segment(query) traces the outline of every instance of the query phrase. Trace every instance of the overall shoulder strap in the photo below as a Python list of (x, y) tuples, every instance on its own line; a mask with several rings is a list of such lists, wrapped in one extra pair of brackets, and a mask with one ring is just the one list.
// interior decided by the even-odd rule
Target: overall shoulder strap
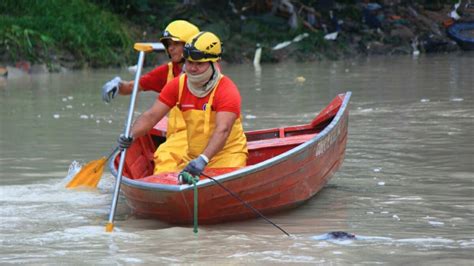
[(204, 133), (205, 135), (209, 134), (210, 130), (210, 122), (211, 116), (212, 106), (214, 99), (215, 94), (224, 75), (220, 75), (219, 79), (216, 84), (210, 95), (210, 97), (208, 102), (206, 105), (205, 110), (204, 129)]
[(167, 83), (171, 81), (174, 77), (173, 70), (173, 63), (171, 62), (168, 63), (168, 68), (167, 81), (166, 81)]

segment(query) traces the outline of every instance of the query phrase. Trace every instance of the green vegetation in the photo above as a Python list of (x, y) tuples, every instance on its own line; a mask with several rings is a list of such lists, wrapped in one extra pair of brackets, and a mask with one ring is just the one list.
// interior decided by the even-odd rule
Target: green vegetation
[[(52, 72), (60, 66), (69, 68), (117, 66), (135, 64), (136, 54), (132, 48), (132, 43), (141, 41), (157, 42), (163, 30), (169, 22), (178, 19), (186, 19), (199, 26), (201, 30), (212, 31), (220, 37), (224, 48), (223, 61), (240, 63), (252, 61), (257, 43), (263, 47), (261, 62), (275, 62), (287, 59), (306, 61), (332, 59), (363, 54), (390, 54), (396, 50), (410, 52), (412, 39), (417, 37), (421, 43), (443, 43), (446, 37), (433, 30), (441, 24), (423, 10), (437, 11), (440, 16), (445, 16), (447, 8), (458, 0), (418, 1), (364, 1), (344, 0), (330, 1), (308, 0), (290, 0), (294, 13), (282, 7), (274, 8), (271, 1), (249, 0), (217, 1), (211, 0), (10, 0), (0, 0), (0, 62), (14, 63), (23, 60), (33, 63), (47, 64)], [(363, 2), (384, 2), (385, 6), (380, 13), (382, 20), (377, 28), (364, 23)], [(270, 48), (282, 42), (291, 40), (302, 33), (309, 33), (308, 37), (281, 50), (274, 51)], [(341, 31), (336, 41), (326, 41), (324, 35), (338, 30)], [(314, 24), (309, 24), (308, 14), (312, 13), (315, 18)], [(401, 21), (405, 22), (401, 33), (393, 30), (400, 27)], [(291, 26), (290, 17), (297, 15), (296, 23)], [(330, 7), (319, 6), (323, 2), (329, 3)], [(422, 36), (437, 36), (436, 40)], [(336, 18), (330, 16), (330, 9)]]
[(88, 64), (94, 67), (122, 64), (126, 62), (131, 53), (127, 52), (131, 50), (132, 44), (131, 33), (118, 17), (110, 12), (102, 10), (95, 5), (85, 0), (43, 0), (39, 1), (31, 0), (2, 0), (0, 4), (0, 53), (5, 61), (14, 62), (18, 60), (26, 60), (36, 63), (45, 63), (52, 67), (51, 63), (58, 60), (69, 61), (70, 67), (81, 67)]

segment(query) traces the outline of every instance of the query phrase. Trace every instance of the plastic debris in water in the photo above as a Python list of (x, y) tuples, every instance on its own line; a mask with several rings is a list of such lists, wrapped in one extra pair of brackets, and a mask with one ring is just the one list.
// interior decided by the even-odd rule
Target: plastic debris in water
[(326, 40), (336, 40), (338, 36), (338, 32), (336, 31), (337, 32), (333, 32), (325, 35), (324, 38)]
[(255, 53), (253, 63), (254, 67), (256, 67), (260, 66), (261, 57), (262, 49), (261, 45), (258, 43), (257, 42), (257, 47)]
[(295, 81), (300, 83), (304, 83), (306, 79), (302, 76), (299, 76), (295, 78)]

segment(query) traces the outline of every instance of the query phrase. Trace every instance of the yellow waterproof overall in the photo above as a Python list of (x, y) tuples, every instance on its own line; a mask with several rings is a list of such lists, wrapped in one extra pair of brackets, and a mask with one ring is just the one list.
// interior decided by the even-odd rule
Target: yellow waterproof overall
[[(211, 109), (213, 102), (215, 93), (219, 87), (220, 79), (211, 93), (209, 100), (204, 110), (189, 110), (182, 112), (186, 125), (188, 141), (188, 146), (187, 155), (183, 157), (183, 160), (178, 167), (178, 171), (182, 170), (191, 160), (196, 158), (203, 152), (207, 145), (215, 128), (216, 122), (216, 112)], [(214, 156), (209, 162), (208, 167), (213, 168), (242, 167), (246, 165), (248, 155), (246, 138), (244, 134), (240, 118), (238, 118), (235, 122), (223, 149)], [(185, 75), (181, 75), (179, 79), (179, 95), (178, 106), (180, 101), (184, 85), (184, 79)]]
[[(158, 174), (164, 172), (172, 172), (176, 171), (178, 164), (186, 153), (187, 149), (187, 141), (186, 126), (181, 112), (177, 106), (175, 106), (170, 110), (168, 120), (166, 141), (158, 147), (154, 154), (154, 164), (155, 162), (154, 174)], [(173, 71), (173, 65), (170, 61), (168, 64), (168, 71), (167, 82), (170, 82), (174, 78)]]

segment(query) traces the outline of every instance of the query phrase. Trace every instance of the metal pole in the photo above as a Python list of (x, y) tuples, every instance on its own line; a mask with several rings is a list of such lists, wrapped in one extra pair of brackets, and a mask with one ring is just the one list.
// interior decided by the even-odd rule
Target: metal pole
[[(130, 103), (126, 125), (124, 132), (125, 137), (130, 137), (130, 134), (135, 106), (136, 98), (138, 90), (139, 82), (143, 65), (145, 55), (145, 51), (140, 51), (139, 56), (136, 75), (135, 76), (133, 90), (132, 95), (130, 99)], [(119, 166), (118, 171), (112, 203), (109, 216), (108, 222), (106, 226), (106, 232), (112, 232), (114, 227), (113, 223), (116, 209), (119, 195), (123, 171), (127, 149), (122, 151)]]

